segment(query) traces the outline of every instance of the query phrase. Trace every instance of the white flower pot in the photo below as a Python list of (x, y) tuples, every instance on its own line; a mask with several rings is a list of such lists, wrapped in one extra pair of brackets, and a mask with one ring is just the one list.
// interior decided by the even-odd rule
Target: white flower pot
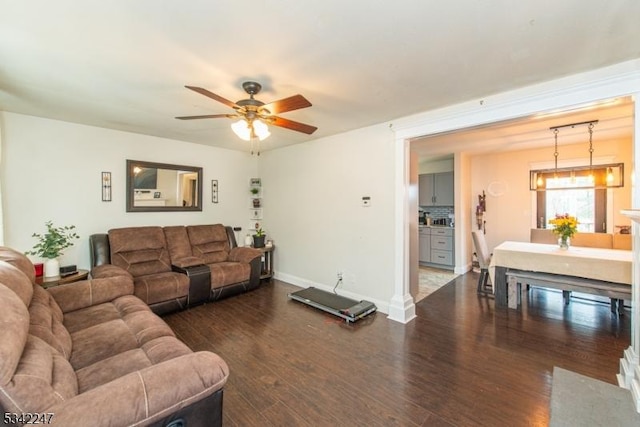
[(54, 258), (55, 259), (47, 259), (44, 263), (45, 277), (52, 277), (59, 276), (60, 274), (60, 265), (58, 259)]

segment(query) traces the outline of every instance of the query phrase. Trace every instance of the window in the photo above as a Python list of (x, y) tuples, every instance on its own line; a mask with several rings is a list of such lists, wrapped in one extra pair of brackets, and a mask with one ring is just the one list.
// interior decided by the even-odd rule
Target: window
[(606, 189), (587, 188), (591, 179), (585, 175), (579, 176), (561, 177), (550, 179), (546, 183), (548, 191), (539, 191), (537, 207), (538, 227), (547, 228), (549, 219), (553, 218), (557, 214), (563, 214), (567, 213), (579, 219), (578, 231), (582, 232), (606, 232)]

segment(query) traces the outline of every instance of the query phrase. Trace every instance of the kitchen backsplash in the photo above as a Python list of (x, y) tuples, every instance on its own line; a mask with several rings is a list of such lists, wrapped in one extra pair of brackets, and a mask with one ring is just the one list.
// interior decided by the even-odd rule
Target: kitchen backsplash
[(454, 214), (454, 207), (430, 206), (421, 206), (418, 211), (428, 212), (430, 217), (434, 219), (443, 218), (448, 218), (450, 214)]

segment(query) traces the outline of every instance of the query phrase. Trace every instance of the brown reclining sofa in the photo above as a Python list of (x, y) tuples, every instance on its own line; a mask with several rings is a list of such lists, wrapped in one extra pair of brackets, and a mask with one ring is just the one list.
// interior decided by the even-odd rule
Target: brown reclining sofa
[(107, 234), (95, 234), (90, 237), (92, 271), (90, 276), (97, 278), (124, 276), (133, 278), (135, 295), (149, 305), (156, 314), (163, 314), (212, 300), (218, 299), (256, 288), (260, 285), (261, 258), (262, 252), (257, 249), (237, 246), (233, 229), (220, 224), (207, 225), (175, 226), (147, 226), (110, 229)]
[(217, 355), (207, 351), (194, 352), (176, 338), (169, 326), (135, 295), (132, 277), (126, 275), (80, 281), (45, 289), (35, 283), (34, 266), (26, 256), (10, 248), (0, 247), (0, 402), (3, 423), (8, 425), (45, 424), (68, 427), (79, 426), (222, 426), (222, 392), (228, 377), (228, 365)]

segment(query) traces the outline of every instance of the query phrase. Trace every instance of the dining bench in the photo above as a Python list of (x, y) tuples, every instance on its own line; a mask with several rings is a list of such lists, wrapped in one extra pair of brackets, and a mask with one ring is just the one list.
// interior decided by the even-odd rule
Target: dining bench
[(562, 291), (564, 304), (569, 304), (572, 291), (607, 297), (611, 299), (611, 313), (622, 313), (624, 306), (624, 300), (631, 300), (632, 287), (627, 284), (617, 283), (565, 275), (528, 271), (523, 271), (509, 268), (506, 272), (508, 291), (508, 298), (509, 308), (517, 308), (521, 301), (521, 286), (523, 285), (557, 289)]

